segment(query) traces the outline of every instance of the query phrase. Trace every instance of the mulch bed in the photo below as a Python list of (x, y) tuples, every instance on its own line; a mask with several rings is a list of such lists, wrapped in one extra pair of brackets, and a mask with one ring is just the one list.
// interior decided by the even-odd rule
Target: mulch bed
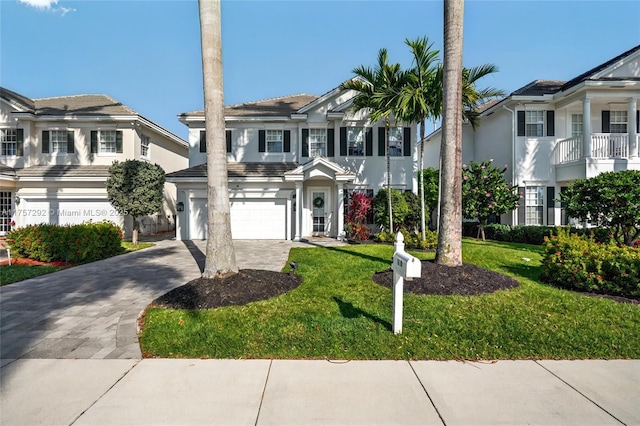
[[(25, 258), (16, 258), (11, 260), (11, 264), (19, 266), (53, 266), (60, 267), (73, 266), (73, 264), (61, 261), (51, 262), (44, 262), (36, 260)], [(0, 266), (4, 266), (8, 265), (8, 261), (8, 259), (0, 260)]]
[(263, 300), (283, 294), (299, 286), (303, 277), (293, 274), (263, 270), (245, 269), (230, 277), (210, 279), (199, 278), (173, 290), (153, 301), (151, 305), (175, 309), (209, 309), (233, 305), (243, 305), (253, 302)]
[[(439, 265), (432, 261), (422, 260), (421, 265), (421, 278), (415, 278), (411, 281), (405, 280), (403, 288), (404, 292), (426, 295), (479, 295), (516, 287), (520, 284), (515, 279), (469, 264), (464, 264), (458, 267), (451, 267)], [(374, 274), (373, 281), (389, 288), (393, 288), (393, 273), (391, 269)]]

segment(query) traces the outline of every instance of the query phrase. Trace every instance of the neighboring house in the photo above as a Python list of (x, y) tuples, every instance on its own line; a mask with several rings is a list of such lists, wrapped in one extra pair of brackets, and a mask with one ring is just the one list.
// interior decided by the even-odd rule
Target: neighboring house
[[(130, 235), (132, 224), (131, 217), (123, 218), (117, 213), (108, 201), (104, 184), (109, 175), (108, 170), (114, 160), (137, 159), (159, 164), (167, 173), (188, 166), (188, 143), (180, 138), (106, 95), (84, 95), (37, 99), (32, 99), (0, 87), (0, 235), (4, 235), (10, 230), (12, 221), (17, 226), (42, 223), (73, 224), (88, 221), (110, 220), (124, 227), (125, 235)], [(175, 186), (168, 183), (165, 187), (165, 200), (162, 210), (152, 217), (142, 218), (144, 233), (174, 229), (175, 223)]]
[[(607, 171), (640, 170), (639, 142), (640, 64), (640, 45), (568, 81), (537, 80), (517, 90), (503, 99), (482, 105), (480, 126), (475, 132), (466, 122), (463, 127), (463, 163), (493, 159), (497, 166), (508, 164), (507, 179), (517, 186), (521, 197), (520, 207), (512, 213), (501, 216), (501, 223), (528, 225), (566, 225), (568, 220), (558, 199), (562, 189), (574, 180), (588, 178)], [(438, 167), (441, 132), (439, 128), (425, 139), (425, 167)]]
[[(342, 237), (349, 194), (359, 190), (372, 195), (385, 185), (386, 166), (384, 126), (382, 122), (370, 123), (365, 113), (351, 113), (351, 101), (356, 92), (336, 88), (319, 97), (301, 94), (229, 106), (225, 110), (227, 153), (232, 236), (236, 239), (299, 239), (312, 236)], [(203, 110), (180, 114), (179, 119), (189, 127), (189, 169), (168, 174), (167, 180), (176, 184), (178, 191), (177, 239), (206, 239), (207, 204), (205, 124)], [(415, 191), (417, 187), (416, 173), (417, 169), (416, 126), (399, 124), (391, 129), (391, 187), (404, 191)]]

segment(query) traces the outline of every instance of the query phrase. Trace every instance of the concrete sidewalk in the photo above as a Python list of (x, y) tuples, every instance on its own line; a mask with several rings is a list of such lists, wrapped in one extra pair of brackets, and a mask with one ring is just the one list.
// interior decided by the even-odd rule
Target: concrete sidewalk
[(517, 425), (640, 425), (640, 361), (502, 361), (490, 363), (418, 361), (345, 361), (148, 359), (142, 360), (62, 360), (22, 359), (1, 368), (0, 424), (5, 425), (289, 425), (323, 424), (328, 425)]

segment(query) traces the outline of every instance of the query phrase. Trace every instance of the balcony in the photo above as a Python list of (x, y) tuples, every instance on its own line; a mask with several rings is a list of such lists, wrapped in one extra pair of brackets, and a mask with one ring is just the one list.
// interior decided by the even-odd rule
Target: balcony
[[(585, 156), (582, 136), (573, 137), (559, 141), (553, 151), (552, 160), (555, 167), (557, 181), (567, 181), (592, 177), (603, 172), (631, 169), (640, 169), (640, 158), (632, 154), (633, 144), (629, 144), (629, 135), (625, 133), (591, 133), (589, 156)], [(640, 146), (640, 135), (636, 135), (636, 146)]]

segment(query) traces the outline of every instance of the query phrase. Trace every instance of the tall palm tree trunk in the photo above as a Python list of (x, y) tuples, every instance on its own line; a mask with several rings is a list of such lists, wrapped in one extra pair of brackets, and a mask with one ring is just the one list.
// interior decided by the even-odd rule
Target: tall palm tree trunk
[(393, 224), (392, 205), (391, 182), (391, 169), (389, 136), (390, 130), (390, 124), (389, 119), (385, 119), (385, 133), (386, 147), (385, 151), (386, 155), (386, 181), (388, 202), (389, 222), (389, 230), (392, 234), (394, 231)]
[(419, 124), (420, 126), (420, 145), (418, 170), (419, 184), (419, 188), (421, 211), (421, 230), (422, 240), (426, 239), (425, 209), (424, 192), (424, 178), (423, 174), (424, 154), (425, 123), (425, 120), (421, 120)]
[(462, 146), (462, 57), (464, 0), (444, 0), (444, 73), (443, 96), (443, 135), (441, 144), (442, 160), (442, 204), (440, 214), (440, 226), (436, 256), (436, 263), (449, 266), (460, 266), (462, 262), (462, 241), (461, 228), (462, 224), (461, 199), (461, 168)]
[(201, 32), (202, 61), (204, 92), (207, 160), (207, 179), (208, 201), (206, 259), (202, 278), (211, 278), (230, 275), (238, 272), (231, 233), (227, 170), (224, 107), (220, 0), (199, 0), (199, 11)]

